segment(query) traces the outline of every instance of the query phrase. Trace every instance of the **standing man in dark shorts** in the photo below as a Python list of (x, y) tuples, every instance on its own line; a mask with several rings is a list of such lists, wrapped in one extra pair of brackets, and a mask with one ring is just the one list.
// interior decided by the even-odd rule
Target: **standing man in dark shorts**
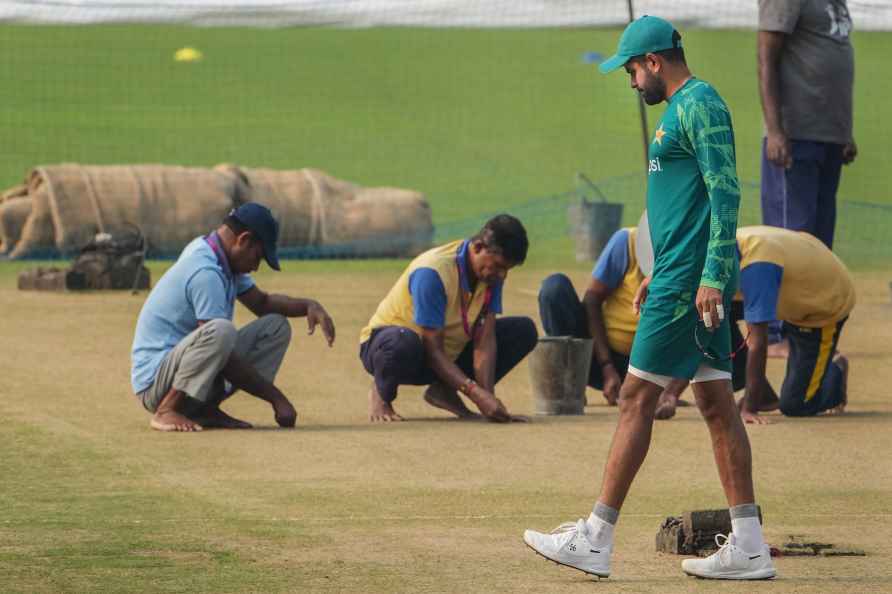
[(758, 67), (760, 92), (765, 128), (762, 155), (762, 207), (764, 224), (811, 233), (832, 250), (836, 217), (836, 196), (842, 165), (851, 163), (858, 153), (853, 136), (853, 105), (854, 59), (850, 36), (852, 23), (845, 0), (759, 0)]
[[(604, 473), (600, 496), (589, 519), (563, 525), (550, 534), (527, 530), (523, 536), (527, 545), (550, 560), (599, 576), (609, 576), (614, 528), (623, 502), (649, 447), (659, 393), (674, 379), (691, 380), (696, 402), (709, 427), (718, 471), (730, 509), (733, 529), (716, 553), (705, 559), (686, 559), (682, 564), (683, 571), (693, 576), (723, 579), (766, 579), (776, 575), (764, 540), (752, 487), (750, 442), (734, 401), (731, 384), (729, 312), (736, 288), (738, 265), (735, 236), (739, 198), (734, 139), (730, 114), (723, 100), (709, 84), (693, 77), (687, 67), (679, 33), (664, 19), (645, 15), (629, 25), (620, 38), (617, 54), (601, 64), (602, 73), (624, 67), (631, 78), (631, 85), (650, 106), (667, 100), (668, 106), (658, 124), (649, 149), (647, 209), (655, 260), (652, 277), (644, 281), (635, 302), (641, 305), (641, 317), (631, 352), (629, 371), (621, 389), (620, 416)], [(693, 338), (702, 322), (702, 347), (714, 357), (707, 359)]]

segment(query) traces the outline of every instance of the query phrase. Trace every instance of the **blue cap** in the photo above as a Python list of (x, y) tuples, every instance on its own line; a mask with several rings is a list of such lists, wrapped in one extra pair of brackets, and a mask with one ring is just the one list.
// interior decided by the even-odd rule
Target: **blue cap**
[(244, 225), (258, 239), (263, 243), (264, 257), (268, 265), (276, 271), (280, 270), (277, 254), (277, 244), (279, 233), (279, 225), (269, 208), (256, 202), (248, 202), (231, 211), (230, 215)]
[(658, 17), (645, 15), (635, 20), (629, 24), (621, 35), (616, 54), (601, 63), (599, 67), (600, 72), (606, 74), (624, 66), (631, 58), (664, 50), (682, 47), (681, 41), (674, 28), (668, 21)]

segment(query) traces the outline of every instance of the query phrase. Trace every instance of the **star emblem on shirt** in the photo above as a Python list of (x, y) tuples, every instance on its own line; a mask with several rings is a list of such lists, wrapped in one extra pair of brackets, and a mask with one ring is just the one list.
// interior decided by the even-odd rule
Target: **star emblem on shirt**
[(662, 144), (662, 139), (666, 134), (667, 133), (663, 130), (663, 126), (662, 124), (655, 130), (655, 134), (654, 141), (655, 142), (660, 145)]

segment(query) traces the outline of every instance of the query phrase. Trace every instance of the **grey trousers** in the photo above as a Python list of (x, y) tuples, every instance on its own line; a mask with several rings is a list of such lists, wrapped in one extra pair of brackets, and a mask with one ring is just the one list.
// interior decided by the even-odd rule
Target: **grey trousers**
[(210, 403), (219, 403), (236, 391), (225, 382), (221, 372), (234, 352), (269, 382), (274, 380), (291, 340), (291, 328), (287, 318), (278, 314), (270, 314), (257, 319), (237, 330), (231, 321), (220, 319), (210, 320), (188, 335), (164, 357), (153, 384), (137, 396), (147, 410), (154, 413), (163, 397), (173, 388), (188, 396), (183, 413), (195, 412)]

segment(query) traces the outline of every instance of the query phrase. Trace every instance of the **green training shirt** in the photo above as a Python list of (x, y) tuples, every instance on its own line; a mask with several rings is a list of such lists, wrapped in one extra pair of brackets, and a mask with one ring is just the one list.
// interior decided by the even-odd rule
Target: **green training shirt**
[(715, 89), (706, 82), (692, 78), (673, 94), (657, 127), (649, 149), (647, 202), (648, 218), (654, 252), (654, 267), (651, 287), (674, 291), (696, 291), (699, 286), (713, 287), (721, 291), (736, 291), (738, 269), (736, 232), (740, 194), (737, 172), (733, 131), (729, 109)]

